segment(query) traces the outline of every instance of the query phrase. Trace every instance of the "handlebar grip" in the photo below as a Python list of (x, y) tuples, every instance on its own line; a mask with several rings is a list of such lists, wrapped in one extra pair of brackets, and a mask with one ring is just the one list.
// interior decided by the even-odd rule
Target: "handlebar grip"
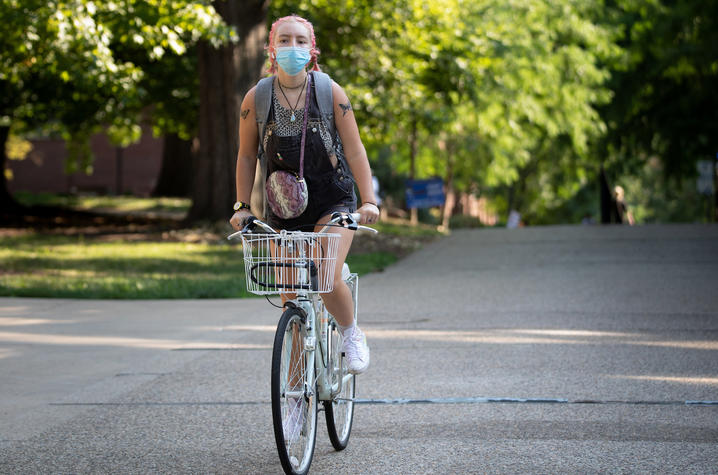
[(379, 233), (376, 229), (359, 224), (361, 217), (360, 213), (357, 212), (353, 213), (348, 213), (334, 212), (328, 225), (323, 228), (320, 232), (325, 232), (331, 223), (338, 223), (344, 227), (355, 231), (361, 229), (370, 231), (374, 233)]
[(360, 225), (359, 224), (358, 229), (365, 230), (372, 232), (372, 233), (377, 234), (379, 231), (371, 227), (366, 226), (362, 225)]
[(250, 214), (243, 222), (243, 227), (240, 231), (230, 234), (227, 239), (231, 240), (232, 239), (243, 234), (250, 233), (254, 231), (259, 227), (265, 231), (269, 230), (274, 231), (272, 228), (265, 224), (256, 217)]
[(243, 228), (241, 232), (244, 233), (250, 231), (251, 231), (257, 226), (254, 224), (257, 219), (255, 216), (251, 215), (244, 220), (243, 224)]

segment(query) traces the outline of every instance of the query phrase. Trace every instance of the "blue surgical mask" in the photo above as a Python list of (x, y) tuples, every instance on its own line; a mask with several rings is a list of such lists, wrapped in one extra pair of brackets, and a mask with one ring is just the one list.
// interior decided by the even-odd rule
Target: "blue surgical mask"
[(305, 67), (312, 57), (308, 49), (300, 47), (277, 47), (276, 60), (279, 65), (285, 72), (291, 76), (299, 74)]

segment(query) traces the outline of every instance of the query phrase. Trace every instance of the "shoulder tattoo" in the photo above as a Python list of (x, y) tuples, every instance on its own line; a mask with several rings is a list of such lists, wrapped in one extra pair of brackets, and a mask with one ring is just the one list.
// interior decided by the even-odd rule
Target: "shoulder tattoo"
[(247, 119), (248, 116), (250, 112), (250, 109), (246, 109), (240, 112), (242, 113), (240, 114), (242, 119)]
[(350, 110), (354, 110), (353, 109), (349, 101), (348, 100), (346, 104), (340, 103), (339, 105), (343, 112), (343, 115), (341, 116), (345, 116)]

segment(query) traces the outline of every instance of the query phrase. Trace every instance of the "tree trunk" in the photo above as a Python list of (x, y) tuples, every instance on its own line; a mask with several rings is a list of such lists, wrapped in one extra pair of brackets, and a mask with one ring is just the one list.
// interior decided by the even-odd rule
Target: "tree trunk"
[(448, 143), (446, 148), (447, 158), (447, 169), (445, 181), (445, 201), (441, 210), (442, 218), (442, 222), (441, 227), (443, 231), (448, 231), (450, 226), (450, 219), (453, 213), (454, 208), (456, 204), (456, 194), (454, 188), (454, 148), (452, 144)]
[(524, 203), (526, 196), (527, 178), (535, 172), (538, 165), (536, 161), (528, 163), (523, 167), (518, 170), (518, 178), (512, 184), (509, 189), (508, 202), (508, 211), (507, 220), (513, 210), (514, 211), (521, 213), (524, 207)]
[[(418, 134), (417, 121), (416, 117), (413, 117), (412, 124), (411, 133), (409, 141), (410, 149), (410, 164), (409, 179), (413, 181), (415, 179), (415, 175)], [(413, 227), (418, 225), (418, 208), (410, 208), (410, 223)]]
[(609, 185), (603, 166), (601, 166), (599, 174), (600, 198), (600, 204), (601, 224), (611, 224), (611, 214), (612, 202), (613, 202)]
[(266, 39), (266, 19), (268, 0), (246, 0), (245, 2), (215, 1), (213, 6), (228, 24), (236, 27), (239, 39), (238, 43), (214, 49), (208, 42), (200, 44), (198, 50), (200, 84), (199, 151), (192, 194), (193, 202), (187, 221), (212, 220), (224, 220), (230, 218), (235, 196), (235, 168), (238, 149), (238, 119), (241, 102), (245, 94), (259, 80), (264, 59), (264, 47)]
[(12, 220), (13, 216), (21, 214), (24, 207), (17, 202), (8, 191), (7, 182), (5, 171), (8, 159), (6, 151), (6, 146), (10, 128), (9, 126), (0, 126), (0, 223), (6, 223)]
[(194, 155), (192, 149), (192, 141), (182, 139), (176, 134), (169, 134), (164, 137), (162, 163), (157, 183), (152, 193), (152, 196), (159, 197), (164, 196), (183, 197), (187, 197), (191, 196), (193, 170), (195, 165), (193, 162)]

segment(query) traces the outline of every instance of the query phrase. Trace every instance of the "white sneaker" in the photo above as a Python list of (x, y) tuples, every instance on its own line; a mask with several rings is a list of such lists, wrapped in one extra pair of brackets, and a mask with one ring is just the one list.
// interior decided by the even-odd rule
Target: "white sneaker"
[(296, 442), (299, 438), (302, 429), (303, 421), (303, 412), (300, 398), (287, 398), (287, 415), (282, 422), (284, 438), (286, 443)]
[(370, 351), (367, 345), (365, 334), (355, 325), (351, 334), (344, 336), (343, 343), (343, 349), (346, 358), (348, 371), (352, 374), (361, 374), (368, 368), (370, 360)]

